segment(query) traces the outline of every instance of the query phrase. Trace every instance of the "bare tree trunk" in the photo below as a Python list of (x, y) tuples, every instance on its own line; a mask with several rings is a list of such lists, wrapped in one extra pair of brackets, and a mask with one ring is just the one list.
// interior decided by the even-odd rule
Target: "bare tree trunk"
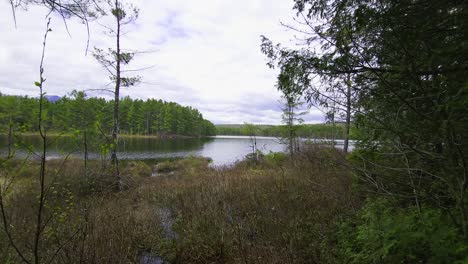
[(351, 83), (350, 76), (348, 73), (346, 83), (347, 87), (346, 96), (346, 113), (345, 132), (344, 147), (343, 149), (345, 154), (348, 153), (349, 143), (350, 126), (351, 116)]
[[(118, 185), (120, 190), (122, 189), (122, 181), (120, 175), (117, 154), (118, 141), (119, 119), (119, 97), (121, 81), (121, 63), (120, 44), (121, 14), (118, 13), (116, 16), (117, 27), (116, 36), (116, 79), (114, 95), (115, 95), (114, 100), (113, 123), (112, 138), (113, 145), (111, 156), (111, 161), (114, 166), (115, 171), (115, 175), (118, 181)], [(120, 11), (119, 1), (115, 0), (115, 9)]]
[(8, 138), (8, 158), (11, 158), (13, 153), (12, 152), (12, 147), (13, 143), (12, 134), (13, 127), (12, 118), (10, 114), (9, 121)]
[(336, 141), (336, 131), (335, 114), (335, 106), (333, 102), (332, 113), (332, 127), (331, 134), (332, 146), (335, 147)]
[(148, 135), (150, 134), (149, 121), (149, 113), (147, 113), (146, 116), (146, 134)]
[(288, 119), (289, 139), (289, 146), (290, 156), (292, 157), (294, 153), (295, 148), (294, 143), (294, 133), (293, 131), (294, 127), (294, 122), (293, 118), (294, 118), (293, 112), (293, 108), (291, 104), (289, 104), (288, 107)]
[(84, 161), (85, 173), (87, 173), (87, 169), (88, 153), (88, 147), (87, 136), (87, 132), (85, 129), (84, 134)]
[(257, 144), (256, 137), (254, 137), (254, 143), (255, 159), (255, 163), (257, 163), (259, 159), (259, 154), (257, 148)]

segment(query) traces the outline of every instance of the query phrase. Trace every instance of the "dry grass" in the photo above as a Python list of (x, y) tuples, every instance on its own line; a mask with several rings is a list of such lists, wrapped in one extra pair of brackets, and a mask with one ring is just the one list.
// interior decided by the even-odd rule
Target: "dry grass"
[[(44, 259), (52, 255), (59, 246), (65, 244), (53, 262), (58, 263), (137, 263), (143, 252), (161, 256), (172, 263), (318, 263), (333, 262), (333, 245), (329, 237), (335, 221), (351, 212), (359, 204), (351, 193), (351, 178), (347, 169), (339, 164), (346, 164), (340, 154), (330, 149), (309, 149), (291, 161), (277, 162), (267, 162), (257, 166), (241, 163), (231, 167), (214, 169), (209, 167), (206, 160), (194, 158), (176, 161), (172, 164), (176, 171), (172, 174), (160, 174), (156, 177), (149, 177), (151, 170), (149, 166), (141, 162), (126, 163), (122, 170), (129, 188), (120, 193), (102, 187), (109, 181), (105, 171), (100, 171), (97, 163), (86, 175), (80, 161), (69, 161), (64, 165), (49, 163), (50, 168), (60, 167), (60, 179), (54, 183), (58, 194), (50, 199), (48, 216), (58, 212), (63, 215), (55, 216), (44, 233), (43, 253)], [(12, 223), (23, 223), (15, 229), (15, 237), (24, 251), (28, 252), (28, 235), (34, 213), (34, 177), (28, 174), (34, 172), (34, 164), (20, 178), (21, 188), (7, 200)], [(0, 261), (18, 261), (1, 232), (0, 246), (5, 247), (0, 253)]]
[[(337, 217), (343, 216), (357, 204), (350, 191), (351, 181), (346, 169), (335, 164), (344, 162), (338, 154), (331, 150), (311, 150), (296, 158), (295, 162), (286, 162), (284, 166), (267, 165), (251, 167), (246, 164), (239, 164), (233, 167), (216, 170), (196, 170), (189, 173), (184, 172), (183, 176), (175, 180), (168, 178), (157, 179), (149, 189), (154, 193), (154, 203), (161, 207), (166, 207), (170, 209), (175, 220), (174, 229), (178, 236), (176, 240), (156, 246), (158, 252), (164, 252), (166, 257), (172, 261), (186, 263), (217, 263), (221, 262), (236, 263), (297, 263), (324, 262), (324, 254), (329, 254), (323, 243)], [(333, 164), (324, 160), (334, 160)]]

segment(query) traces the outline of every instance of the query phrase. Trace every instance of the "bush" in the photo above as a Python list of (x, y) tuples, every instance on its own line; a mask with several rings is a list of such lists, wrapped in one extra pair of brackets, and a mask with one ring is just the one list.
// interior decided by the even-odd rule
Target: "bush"
[(175, 162), (173, 161), (167, 160), (169, 161), (163, 161), (157, 164), (156, 167), (156, 171), (160, 173), (164, 173), (171, 172), (177, 169), (177, 166)]
[(122, 172), (120, 172), (124, 175), (127, 175), (131, 177), (140, 178), (148, 177), (151, 176), (152, 170), (150, 166), (144, 162), (142, 161), (130, 161), (129, 163), (124, 166)]
[(183, 171), (187, 171), (193, 172), (198, 170), (201, 171), (205, 171), (212, 160), (209, 158), (190, 156), (190, 157), (183, 159), (177, 161), (177, 168)]
[(163, 161), (158, 163), (155, 168), (158, 173), (169, 173), (177, 171), (182, 172), (197, 170), (206, 170), (209, 164), (212, 160), (209, 158), (192, 156), (183, 159), (169, 160)]
[(392, 202), (382, 199), (368, 201), (362, 209), (354, 223), (349, 222), (342, 224), (339, 228), (338, 236), (339, 252), (343, 262), (352, 263), (468, 263), (468, 246), (463, 240), (460, 233), (450, 220), (446, 218), (441, 210), (433, 208), (423, 208), (420, 213), (416, 207), (402, 208), (396, 207)]
[(265, 161), (269, 164), (273, 166), (283, 166), (287, 159), (288, 158), (286, 154), (282, 152), (270, 152), (270, 153), (264, 156)]

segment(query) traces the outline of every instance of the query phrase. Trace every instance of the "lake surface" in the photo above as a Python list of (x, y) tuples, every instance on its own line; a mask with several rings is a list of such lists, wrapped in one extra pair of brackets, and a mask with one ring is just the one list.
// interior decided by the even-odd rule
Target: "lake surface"
[[(213, 165), (218, 166), (231, 164), (238, 160), (241, 160), (252, 151), (252, 142), (250, 138), (245, 136), (216, 136), (207, 138), (193, 138), (161, 139), (145, 137), (131, 137), (123, 138), (119, 143), (119, 150), (118, 158), (128, 160), (143, 160), (197, 156), (210, 157), (213, 161)], [(72, 139), (71, 137), (63, 136), (56, 138), (51, 138), (50, 142), (50, 146), (47, 157), (50, 159), (60, 158), (69, 155), (73, 157), (79, 158), (83, 157), (83, 148), (81, 143)], [(264, 153), (285, 151), (285, 146), (279, 138), (269, 137), (257, 137), (257, 148)], [(36, 150), (40, 149), (40, 138), (37, 136), (23, 136), (17, 144), (19, 145), (16, 152), (17, 156), (23, 157), (27, 155), (28, 149), (32, 149)], [(7, 151), (7, 140), (5, 136), (0, 136), (0, 152), (3, 156)], [(101, 157), (99, 148), (90, 148), (89, 159), (98, 159)], [(342, 148), (343, 140), (336, 140), (337, 146)]]

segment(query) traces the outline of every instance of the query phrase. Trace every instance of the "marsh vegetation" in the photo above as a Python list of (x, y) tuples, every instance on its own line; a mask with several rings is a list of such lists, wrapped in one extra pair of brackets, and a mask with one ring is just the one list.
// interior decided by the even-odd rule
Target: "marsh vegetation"
[[(310, 0), (294, 1), (295, 24), (284, 26), (298, 34), (297, 43), (291, 47), (262, 36), (260, 47), (269, 67), (277, 70), (276, 88), (281, 92), (283, 126), (245, 125), (218, 126), (219, 133), (245, 135), (240, 158), (219, 164), (210, 164), (209, 155), (189, 152), (163, 160), (152, 152), (153, 148), (162, 149), (175, 137), (185, 141), (175, 147), (194, 149), (217, 140), (200, 138), (216, 133), (216, 127), (195, 109), (164, 101), (121, 98), (119, 89), (139, 84), (142, 78), (125, 68), (138, 52), (121, 47), (121, 27), (131, 25), (138, 17), (139, 9), (119, 1), (59, 1), (9, 0), (13, 12), (28, 5), (42, 5), (65, 20), (78, 17), (88, 28), (90, 20), (109, 15), (114, 24), (106, 26), (116, 47), (93, 50), (95, 59), (110, 75), (113, 100), (90, 98), (83, 92), (75, 92), (55, 102), (49, 101), (46, 94), (48, 72), (44, 69), (51, 17), (47, 17), (35, 87), (39, 93), (37, 98), (0, 95), (0, 127), (5, 141), (0, 162), (0, 262), (9, 263), (184, 263), (468, 263), (468, 146), (466, 140), (468, 133), (468, 84), (467, 1), (380, 1)], [(302, 104), (320, 109), (325, 115), (326, 125), (302, 125)], [(149, 147), (150, 158), (125, 159), (125, 140), (139, 141), (142, 148)], [(262, 150), (262, 135), (280, 135), (283, 149)], [(226, 141), (212, 148), (222, 154), (232, 154), (237, 147)], [(329, 140), (330, 145), (301, 139), (304, 135)], [(336, 139), (343, 139), (343, 149), (335, 148)], [(54, 159), (54, 146), (64, 149)], [(150, 146), (154, 136), (163, 144)], [(25, 134), (34, 135), (35, 140), (28, 142)], [(74, 146), (67, 150), (64, 137)]]

